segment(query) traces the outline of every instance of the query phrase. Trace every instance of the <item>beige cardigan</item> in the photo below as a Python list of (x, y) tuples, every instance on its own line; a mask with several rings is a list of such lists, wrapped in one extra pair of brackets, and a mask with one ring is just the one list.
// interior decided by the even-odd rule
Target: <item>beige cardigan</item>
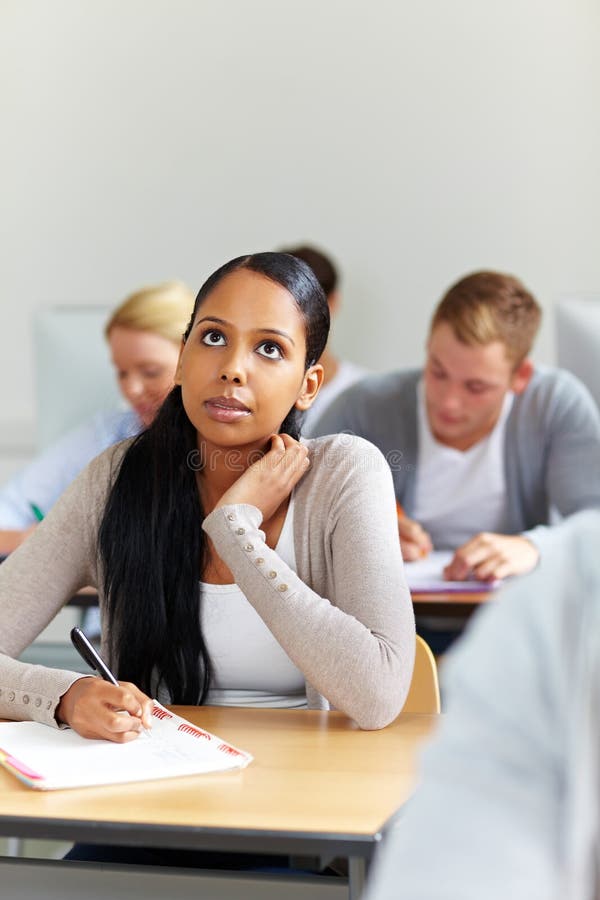
[[(264, 541), (259, 510), (251, 505), (224, 506), (209, 514), (202, 525), (242, 590), (306, 680), (308, 703), (311, 708), (337, 707), (366, 729), (385, 727), (400, 712), (410, 684), (414, 658), (415, 634), (411, 601), (404, 576), (397, 532), (394, 494), (389, 466), (378, 450), (363, 439), (339, 434), (309, 441), (311, 467), (295, 489), (294, 536), (297, 572), (292, 571)], [(22, 663), (15, 660), (77, 590), (88, 584), (97, 587), (105, 630), (106, 607), (96, 539), (107, 495), (123, 452), (129, 445), (128, 440), (102, 453), (81, 473), (26, 542), (0, 568), (0, 717), (21, 720), (31, 719), (56, 726), (55, 711), (61, 696), (80, 674)]]

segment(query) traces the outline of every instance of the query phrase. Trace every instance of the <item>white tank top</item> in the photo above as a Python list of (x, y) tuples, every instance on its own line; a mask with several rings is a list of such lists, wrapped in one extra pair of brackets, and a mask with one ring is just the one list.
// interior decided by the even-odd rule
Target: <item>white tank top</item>
[[(292, 662), (259, 615), (236, 584), (219, 585), (202, 583), (201, 620), (204, 637), (213, 667), (213, 679), (205, 702), (210, 705), (284, 707), (303, 707), (307, 706), (304, 675)], [(291, 569), (296, 571), (293, 531), (293, 513), (294, 501), (292, 495), (279, 539), (275, 548), (276, 552)]]

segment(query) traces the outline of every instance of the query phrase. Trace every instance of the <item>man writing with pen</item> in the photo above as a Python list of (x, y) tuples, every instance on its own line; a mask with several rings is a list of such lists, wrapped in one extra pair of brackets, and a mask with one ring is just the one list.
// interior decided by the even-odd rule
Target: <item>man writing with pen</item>
[(542, 315), (537, 301), (517, 278), (494, 272), (476, 272), (450, 287), (434, 312), (428, 336), (424, 369), (370, 376), (344, 392), (321, 417), (311, 433), (320, 435), (343, 431), (362, 435), (381, 449), (392, 471), (397, 499), (401, 506), (398, 523), (404, 559), (413, 560), (435, 548), (455, 551), (444, 577), (457, 581), (471, 575), (484, 581), (525, 573), (534, 568), (543, 550), (552, 509), (564, 516), (600, 504), (600, 416), (586, 388), (570, 372), (534, 366), (528, 356)]

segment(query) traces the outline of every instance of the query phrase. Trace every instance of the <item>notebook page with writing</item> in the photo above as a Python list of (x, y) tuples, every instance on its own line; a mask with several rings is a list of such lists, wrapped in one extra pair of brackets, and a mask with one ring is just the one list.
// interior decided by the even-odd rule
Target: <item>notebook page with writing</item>
[(404, 567), (408, 586), (411, 593), (470, 593), (490, 591), (496, 589), (501, 583), (500, 579), (489, 582), (483, 582), (473, 578), (465, 581), (449, 581), (444, 579), (443, 570), (450, 562), (454, 555), (452, 551), (433, 551), (425, 558), (412, 562), (405, 562)]
[(223, 771), (246, 767), (252, 760), (252, 756), (169, 711), (155, 701), (153, 711), (153, 725), (150, 736), (142, 735), (135, 740), (125, 744), (83, 738), (72, 730), (58, 730), (39, 723), (15, 722), (0, 724), (0, 764), (30, 787), (41, 790), (48, 790), (161, 779), (179, 776)]

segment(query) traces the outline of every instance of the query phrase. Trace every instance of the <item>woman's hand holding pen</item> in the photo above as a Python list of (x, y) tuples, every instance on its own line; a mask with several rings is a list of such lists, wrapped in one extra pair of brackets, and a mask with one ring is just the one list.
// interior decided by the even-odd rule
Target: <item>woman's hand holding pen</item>
[(250, 504), (260, 509), (263, 515), (263, 521), (267, 521), (290, 494), (297, 483), (309, 468), (308, 448), (285, 433), (271, 436), (271, 445), (267, 452), (247, 469), (240, 477), (221, 497), (215, 508), (231, 504)]
[(151, 727), (152, 700), (130, 682), (120, 682), (117, 686), (96, 677), (82, 677), (73, 683), (61, 698), (56, 711), (57, 721), (68, 725), (82, 736), (88, 738), (103, 739), (124, 743), (139, 737), (143, 729)]
[(407, 517), (401, 505), (397, 502), (397, 512), (398, 528), (403, 559), (408, 562), (417, 560), (426, 556), (432, 551), (433, 545), (429, 534), (415, 521)]

